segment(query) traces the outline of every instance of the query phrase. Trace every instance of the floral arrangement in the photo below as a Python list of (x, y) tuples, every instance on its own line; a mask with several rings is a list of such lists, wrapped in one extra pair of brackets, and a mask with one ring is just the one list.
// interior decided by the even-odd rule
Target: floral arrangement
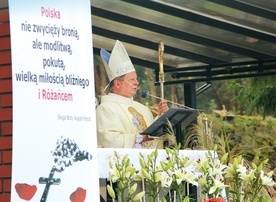
[[(157, 161), (158, 153), (158, 149), (147, 155), (140, 154), (140, 164), (141, 168), (137, 169), (132, 166), (127, 155), (120, 157), (116, 151), (115, 154), (117, 161), (114, 163), (110, 163), (110, 174), (109, 179), (111, 183), (107, 187), (107, 191), (112, 198), (113, 202), (117, 201), (126, 202), (130, 201), (151, 202), (183, 202), (194, 201), (189, 192), (188, 186), (196, 186), (200, 190), (201, 202), (254, 202), (258, 201), (269, 202), (269, 197), (265, 195), (262, 191), (265, 186), (272, 186), (276, 185), (272, 178), (273, 172), (265, 173), (263, 169), (268, 160), (263, 162), (258, 165), (244, 166), (242, 156), (237, 157), (232, 164), (225, 165), (227, 158), (227, 154), (220, 159), (217, 156), (215, 151), (207, 151), (205, 157), (194, 160), (179, 154), (179, 147), (171, 149), (166, 147), (167, 158), (161, 161)], [(136, 185), (140, 180), (142, 187), (139, 192)], [(116, 181), (117, 187), (111, 187)]]
[[(117, 194), (118, 199), (123, 202), (138, 201), (139, 201), (144, 194), (145, 194), (144, 191), (141, 192), (135, 195), (135, 194), (137, 187), (137, 183), (134, 181), (136, 176), (135, 172), (136, 170), (130, 163), (130, 158), (129, 160), (128, 155), (125, 155), (121, 160), (121, 158), (115, 150), (114, 155), (115, 153), (116, 163), (114, 163), (114, 164), (110, 162), (110, 181), (111, 181), (110, 185), (107, 185), (107, 191), (112, 198), (114, 202)], [(114, 191), (114, 189), (112, 183), (118, 183)]]

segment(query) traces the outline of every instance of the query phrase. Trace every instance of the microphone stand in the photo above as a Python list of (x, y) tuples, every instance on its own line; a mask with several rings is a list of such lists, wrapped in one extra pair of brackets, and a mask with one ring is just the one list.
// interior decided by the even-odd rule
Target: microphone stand
[[(141, 97), (146, 98), (149, 96), (162, 100), (164, 100), (164, 98), (158, 97), (149, 93), (148, 91), (143, 90), (139, 93)], [(183, 108), (194, 110), (193, 108), (187, 107), (187, 106), (176, 103), (169, 100), (165, 100), (168, 102), (175, 105), (179, 106)]]

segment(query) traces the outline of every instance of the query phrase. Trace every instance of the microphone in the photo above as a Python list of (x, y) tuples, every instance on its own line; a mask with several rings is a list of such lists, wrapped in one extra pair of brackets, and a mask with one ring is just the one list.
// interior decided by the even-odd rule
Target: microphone
[[(149, 91), (143, 90), (139, 90), (139, 95), (143, 98), (149, 98), (150, 96), (161, 100), (165, 100), (161, 98), (156, 96), (149, 93)], [(165, 99), (166, 101), (172, 104), (179, 106), (183, 108), (184, 108), (195, 110), (192, 108), (190, 108), (184, 105), (179, 104)]]
[(142, 98), (149, 98), (150, 93), (149, 95), (149, 91), (144, 90), (141, 90), (140, 89), (139, 94)]

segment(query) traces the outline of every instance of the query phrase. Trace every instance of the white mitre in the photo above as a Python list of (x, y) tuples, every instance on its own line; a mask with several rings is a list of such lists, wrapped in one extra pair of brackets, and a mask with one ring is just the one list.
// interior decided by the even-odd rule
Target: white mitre
[(117, 77), (121, 76), (130, 72), (136, 71), (131, 61), (125, 48), (122, 43), (118, 40), (117, 40), (115, 44), (111, 53), (111, 54), (107, 51), (105, 49), (101, 49), (100, 52), (100, 54), (104, 64), (109, 80), (110, 81), (111, 81)]

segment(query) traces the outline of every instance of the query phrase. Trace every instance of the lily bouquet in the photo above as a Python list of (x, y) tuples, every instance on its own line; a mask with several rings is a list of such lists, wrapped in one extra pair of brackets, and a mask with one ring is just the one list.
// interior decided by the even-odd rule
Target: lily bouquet
[[(235, 159), (233, 163), (225, 164), (227, 158), (227, 154), (220, 159), (217, 156), (215, 151), (207, 151), (205, 157), (193, 160), (179, 154), (179, 147), (171, 149), (166, 147), (167, 157), (159, 162), (158, 157), (158, 150), (155, 150), (151, 153), (147, 155), (140, 153), (140, 168), (134, 168), (131, 163), (127, 155), (120, 157), (115, 151), (115, 155), (118, 161), (114, 163), (110, 163), (110, 181), (118, 183), (116, 188), (112, 187), (112, 183), (107, 186), (108, 193), (112, 198), (114, 202), (117, 201), (126, 202), (130, 201), (151, 202), (182, 202), (195, 201), (195, 199), (189, 191), (189, 186), (196, 186), (200, 194), (200, 202), (257, 202), (255, 201), (269, 202), (269, 197), (263, 192), (264, 186), (274, 186), (275, 182), (272, 179), (273, 172), (265, 173), (263, 169), (264, 165), (268, 162), (267, 160), (258, 165), (244, 166), (243, 161), (241, 156)], [(137, 183), (143, 184), (139, 191), (137, 187)]]

